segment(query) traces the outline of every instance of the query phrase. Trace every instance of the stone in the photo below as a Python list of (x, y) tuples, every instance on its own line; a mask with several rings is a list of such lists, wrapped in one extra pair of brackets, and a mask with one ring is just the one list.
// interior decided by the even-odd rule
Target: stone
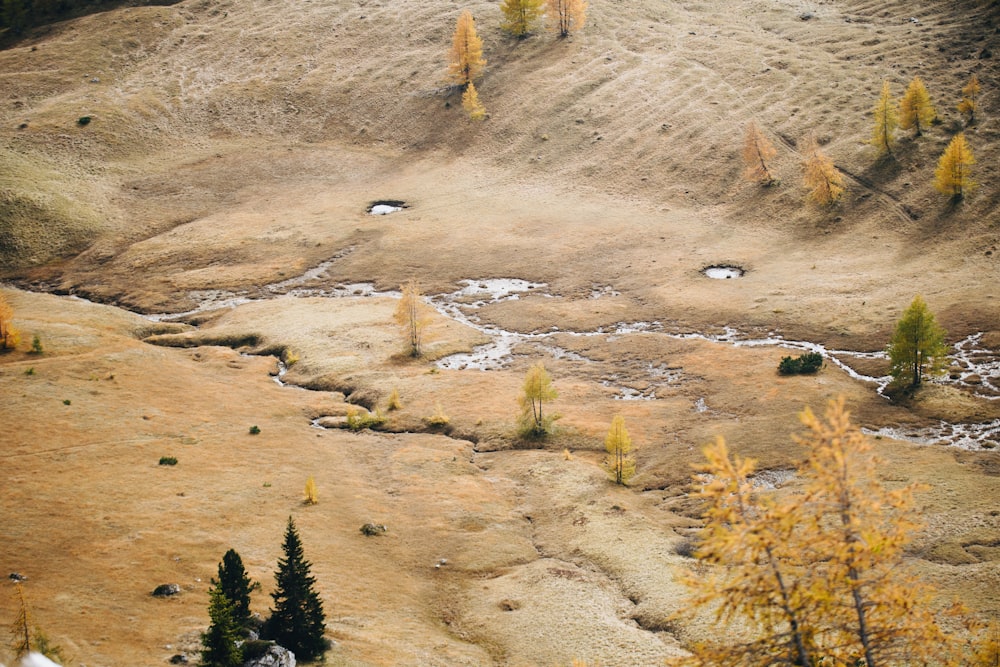
[(272, 645), (261, 655), (244, 662), (243, 667), (296, 667), (296, 661), (294, 653), (278, 645)]
[(155, 588), (151, 595), (155, 597), (168, 597), (176, 595), (181, 592), (181, 588), (179, 584), (161, 584)]

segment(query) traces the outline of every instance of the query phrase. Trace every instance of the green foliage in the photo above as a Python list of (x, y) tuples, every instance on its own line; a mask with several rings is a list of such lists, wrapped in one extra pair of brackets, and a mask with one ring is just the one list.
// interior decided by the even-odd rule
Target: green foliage
[(240, 629), (233, 617), (233, 605), (223, 593), (221, 588), (217, 585), (210, 590), (210, 599), (209, 610), (210, 624), (208, 629), (201, 637), (202, 647), (200, 664), (204, 667), (240, 667), (243, 663), (243, 657), (241, 648), (237, 643), (240, 639)]
[(257, 425), (253, 425), (249, 427), (249, 434), (253, 435), (257, 435), (260, 434), (261, 430)]
[(35, 371), (34, 367), (29, 367), (29, 368), (25, 370), (24, 374), (28, 376), (31, 376), (35, 374)]
[(920, 295), (916, 295), (898, 323), (895, 332), (887, 349), (890, 359), (890, 373), (893, 378), (893, 384), (902, 388), (910, 388), (919, 386), (925, 373), (939, 371), (947, 352), (947, 348), (944, 343), (945, 332), (936, 322), (935, 318)]
[(264, 656), (270, 648), (275, 645), (274, 642), (265, 640), (250, 640), (243, 643), (242, 647), (243, 657), (244, 661), (250, 661)]
[(794, 359), (790, 356), (783, 357), (780, 362), (778, 368), (779, 374), (783, 375), (806, 374), (812, 374), (818, 372), (821, 368), (823, 364), (823, 358), (821, 354), (815, 352), (811, 352), (799, 356)]
[(64, 399), (63, 402), (64, 405), (69, 406), (71, 405), (71, 400), (69, 399)]
[(298, 660), (307, 661), (323, 656), (328, 647), (328, 642), (323, 636), (325, 629), (325, 616), (318, 593), (314, 590), (315, 580), (310, 574), (311, 564), (305, 560), (301, 541), (292, 518), (289, 517), (283, 546), (284, 556), (278, 563), (278, 569), (275, 574), (276, 587), (272, 595), (274, 607), (263, 629), (263, 636), (294, 652)]
[(43, 353), (43, 348), (41, 340), (39, 334), (34, 334), (32, 341), (32, 347), (29, 353), (39, 355)]
[(83, 126), (89, 125), (93, 117), (89, 116), (82, 116), (77, 120), (78, 125)]
[(232, 617), (234, 622), (239, 629), (244, 630), (251, 626), (250, 594), (259, 588), (259, 583), (252, 581), (249, 577), (239, 554), (232, 547), (224, 555), (218, 567), (218, 579), (212, 579), (211, 583), (228, 600), (232, 607)]
[(503, 0), (500, 7), (504, 18), (501, 24), (501, 29), (517, 38), (522, 39), (528, 36), (544, 13), (544, 0)]
[(545, 414), (544, 409), (544, 404), (557, 399), (558, 393), (552, 383), (551, 377), (541, 361), (529, 368), (524, 381), (522, 394), (519, 398), (519, 403), (521, 407), (521, 416), (519, 422), (519, 431), (523, 436), (540, 438), (545, 436), (551, 432), (553, 423), (560, 416), (556, 414)]
[(435, 412), (430, 416), (423, 419), (426, 424), (431, 427), (443, 427), (449, 424), (450, 420), (448, 416), (444, 413), (440, 403), (436, 403)]
[(162, 456), (159, 460), (159, 465), (164, 466), (164, 465), (169, 466), (175, 466), (178, 462), (178, 458), (171, 456)]
[(635, 472), (635, 460), (630, 454), (632, 447), (631, 439), (625, 427), (624, 416), (616, 415), (613, 419), (608, 433), (605, 440), (605, 447), (607, 454), (605, 465), (612, 479), (619, 485), (627, 485)]

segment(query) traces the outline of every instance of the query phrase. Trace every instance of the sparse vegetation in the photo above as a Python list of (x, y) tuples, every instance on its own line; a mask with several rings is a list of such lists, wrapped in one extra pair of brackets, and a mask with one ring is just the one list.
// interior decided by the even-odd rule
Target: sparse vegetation
[(973, 73), (968, 82), (962, 89), (962, 98), (957, 107), (958, 111), (967, 116), (967, 125), (973, 125), (976, 120), (975, 115), (978, 110), (979, 105), (978, 101), (981, 88), (977, 75)]
[(631, 455), (632, 445), (631, 439), (625, 427), (624, 417), (620, 414), (614, 416), (608, 433), (605, 439), (605, 449), (607, 453), (605, 465), (612, 479), (619, 485), (627, 485), (635, 473), (635, 460)]
[(551, 432), (554, 421), (560, 418), (558, 414), (544, 412), (544, 405), (558, 398), (558, 393), (553, 385), (551, 377), (545, 368), (543, 362), (538, 362), (529, 368), (523, 384), (523, 392), (519, 398), (521, 410), (520, 425), (520, 433), (525, 436), (538, 438), (546, 436)]
[(821, 354), (814, 352), (809, 352), (794, 358), (787, 356), (783, 357), (780, 362), (778, 367), (778, 371), (780, 375), (812, 374), (817, 372), (822, 368), (823, 362), (823, 358)]
[(831, 160), (821, 150), (815, 138), (809, 138), (806, 142), (805, 155), (806, 155), (804, 180), (809, 192), (807, 196), (808, 200), (820, 206), (826, 206), (836, 203), (844, 194), (843, 178)]
[(485, 108), (479, 99), (474, 83), (470, 81), (467, 85), (462, 98), (462, 104), (464, 109), (472, 120), (482, 120), (486, 117), (486, 112)]
[(743, 176), (748, 180), (769, 186), (775, 183), (775, 179), (768, 164), (777, 154), (776, 150), (754, 121), (750, 121), (747, 125), (742, 153), (745, 167)]
[(40, 355), (43, 353), (43, 348), (40, 336), (38, 334), (34, 334), (32, 341), (32, 346), (30, 352), (31, 354)]
[(929, 372), (934, 373), (942, 367), (947, 351), (944, 341), (945, 333), (921, 296), (916, 295), (898, 323), (888, 348), (890, 360), (890, 371), (895, 385), (904, 388), (914, 388), (920, 385), (924, 376)]
[(401, 286), (402, 295), (394, 314), (394, 320), (400, 326), (406, 341), (407, 351), (410, 356), (416, 358), (422, 356), (422, 346), (425, 330), (431, 320), (431, 309), (424, 300), (417, 283), (412, 280)]
[(549, 29), (563, 38), (583, 28), (586, 20), (587, 0), (547, 0), (545, 15)]
[(975, 159), (963, 133), (958, 133), (951, 141), (942, 155), (935, 172), (935, 187), (938, 191), (956, 201), (961, 199), (975, 188), (975, 184), (971, 179), (971, 166), (975, 163)]
[(169, 456), (162, 456), (159, 460), (159, 465), (164, 466), (173, 466), (177, 465), (178, 461), (177, 457)]
[(435, 412), (431, 415), (424, 418), (424, 422), (429, 426), (433, 428), (440, 428), (448, 425), (450, 421), (449, 417), (444, 413), (440, 403), (437, 403), (435, 407)]
[(381, 426), (385, 423), (385, 417), (378, 408), (374, 413), (367, 411), (352, 405), (347, 408), (346, 423), (347, 428), (353, 431), (360, 431), (366, 429), (375, 429)]
[(402, 409), (402, 405), (398, 389), (394, 387), (389, 395), (387, 402), (387, 411), (394, 411)]

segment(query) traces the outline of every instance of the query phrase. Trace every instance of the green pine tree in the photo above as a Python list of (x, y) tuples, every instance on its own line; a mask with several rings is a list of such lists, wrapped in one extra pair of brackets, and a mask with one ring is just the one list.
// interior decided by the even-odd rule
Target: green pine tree
[(314, 590), (315, 580), (310, 574), (311, 564), (305, 560), (301, 541), (292, 518), (289, 517), (283, 548), (285, 556), (279, 560), (276, 574), (276, 588), (272, 595), (274, 607), (264, 629), (264, 635), (293, 652), (299, 660), (308, 661), (322, 656), (328, 648), (328, 641), (324, 638), (325, 616), (318, 593)]
[(924, 374), (929, 371), (933, 372), (939, 367), (947, 352), (944, 342), (945, 331), (936, 323), (935, 318), (920, 295), (916, 295), (898, 323), (888, 348), (891, 365), (890, 372), (897, 386), (906, 387), (916, 387), (920, 385)]
[(234, 619), (234, 611), (233, 606), (222, 591), (221, 585), (217, 584), (209, 591), (210, 595), (209, 614), (211, 623), (208, 629), (202, 636), (201, 665), (205, 667), (240, 667), (242, 663), (242, 648), (236, 643), (240, 638), (240, 628)]
[(234, 549), (229, 549), (224, 555), (222, 562), (218, 565), (218, 580), (212, 578), (211, 583), (221, 591), (231, 604), (233, 609), (233, 620), (240, 629), (246, 629), (250, 623), (250, 593), (259, 588), (259, 584), (253, 581), (248, 577), (241, 558)]

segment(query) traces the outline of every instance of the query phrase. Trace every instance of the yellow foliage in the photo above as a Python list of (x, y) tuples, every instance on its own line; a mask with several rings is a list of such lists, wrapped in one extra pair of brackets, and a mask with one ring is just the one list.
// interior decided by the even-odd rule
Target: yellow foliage
[(876, 148), (876, 158), (886, 154), (892, 155), (893, 134), (898, 124), (898, 115), (896, 106), (891, 97), (890, 82), (884, 81), (879, 99), (874, 110), (874, 122), (872, 138), (869, 143)]
[(544, 0), (503, 0), (500, 8), (504, 18), (500, 28), (516, 37), (522, 38), (528, 35), (543, 13), (543, 6)]
[(968, 114), (968, 124), (973, 124), (975, 121), (975, 114), (978, 109), (978, 97), (981, 87), (976, 74), (972, 74), (970, 80), (962, 89), (963, 98), (956, 107), (962, 114)]
[(820, 149), (815, 139), (810, 138), (807, 142), (804, 180), (806, 187), (810, 189), (807, 199), (821, 206), (829, 205), (839, 200), (844, 193), (843, 178), (830, 159)]
[(314, 477), (310, 476), (306, 482), (304, 490), (304, 504), (314, 505), (318, 503), (318, 493)]
[(920, 128), (929, 126), (937, 115), (931, 103), (927, 89), (919, 77), (915, 76), (908, 86), (900, 103), (899, 112), (899, 126), (903, 129), (915, 128), (915, 136), (919, 136), (923, 133)]
[(568, 448), (564, 448), (563, 452), (563, 456), (564, 460), (569, 461), (573, 460), (573, 456)]
[(546, 14), (547, 23), (550, 31), (555, 32), (561, 37), (565, 37), (583, 27), (585, 23), (587, 4), (586, 0), (546, 0), (547, 7)]
[(545, 414), (543, 408), (544, 403), (553, 401), (559, 395), (552, 383), (552, 378), (545, 369), (543, 362), (538, 362), (528, 369), (523, 386), (523, 393), (519, 398), (522, 413), (520, 419), (520, 429), (522, 434), (535, 437), (542, 437), (549, 433), (553, 422), (560, 417), (556, 414)]
[(387, 410), (392, 411), (401, 409), (402, 407), (398, 390), (399, 389), (393, 388), (388, 398), (387, 403)]
[(747, 125), (743, 150), (743, 158), (745, 165), (744, 177), (748, 180), (768, 185), (773, 184), (775, 180), (768, 165), (769, 161), (775, 157), (776, 151), (772, 144), (762, 132), (756, 122), (752, 121)]
[(466, 9), (458, 18), (453, 38), (453, 45), (450, 53), (449, 68), (450, 78), (460, 85), (466, 85), (480, 76), (487, 61), (482, 56), (482, 42), (477, 34), (472, 14)]
[(621, 414), (614, 416), (608, 433), (605, 440), (605, 447), (607, 454), (605, 464), (612, 478), (617, 484), (626, 485), (635, 473), (635, 460), (629, 455), (633, 446), (630, 437), (625, 427), (624, 418)]
[(954, 199), (960, 199), (975, 188), (975, 184), (971, 179), (971, 166), (976, 162), (963, 133), (958, 133), (951, 141), (942, 155), (935, 171), (935, 186), (938, 191)]
[(20, 339), (20, 335), (17, 329), (13, 327), (12, 323), (13, 315), (13, 309), (1, 294), (0, 296), (0, 351), (15, 349), (19, 343)]
[(424, 418), (424, 422), (429, 426), (436, 427), (442, 427), (447, 425), (450, 421), (449, 417), (445, 415), (441, 406), (440, 403), (436, 403), (435, 412), (430, 416)]
[(406, 340), (408, 354), (413, 357), (419, 357), (423, 354), (421, 347), (424, 335), (424, 331), (431, 320), (431, 308), (424, 300), (417, 283), (412, 280), (401, 286), (402, 297), (394, 313), (394, 320), (399, 325)]
[(484, 120), (486, 113), (485, 108), (479, 99), (477, 91), (473, 83), (470, 81), (467, 86), (462, 98), (462, 103), (463, 107), (469, 115), (470, 119), (475, 120)]

